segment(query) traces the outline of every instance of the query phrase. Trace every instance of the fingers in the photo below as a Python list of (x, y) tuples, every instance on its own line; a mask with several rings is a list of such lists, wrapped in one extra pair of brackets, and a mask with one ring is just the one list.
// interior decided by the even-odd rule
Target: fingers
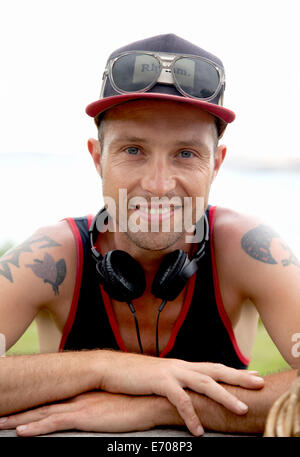
[(52, 414), (56, 414), (62, 412), (67, 412), (71, 411), (76, 408), (76, 405), (71, 403), (65, 403), (63, 404), (58, 404), (48, 405), (27, 411), (11, 415), (5, 418), (0, 418), (0, 429), (14, 429), (19, 425), (23, 425), (32, 422), (38, 421), (43, 419), (47, 417)]
[(237, 370), (221, 364), (211, 363), (200, 363), (198, 364), (181, 361), (173, 363), (172, 378), (167, 375), (163, 383), (161, 375), (159, 386), (155, 390), (155, 394), (166, 396), (175, 407), (192, 434), (198, 436), (204, 432), (196, 413), (190, 397), (183, 389), (187, 388), (202, 395), (203, 394), (220, 404), (230, 411), (239, 415), (246, 414), (248, 410), (248, 406), (223, 387), (219, 382), (233, 385), (237, 385), (245, 388), (256, 389), (263, 387), (264, 383), (263, 378), (259, 378), (256, 372), (248, 372), (245, 370)]
[(219, 384), (210, 377), (205, 375), (199, 375), (198, 373), (194, 373), (189, 380), (188, 388), (196, 392), (203, 394), (222, 405), (229, 410), (234, 413), (239, 415), (244, 414), (248, 411), (248, 406), (237, 398), (232, 394)]
[(187, 427), (192, 434), (196, 436), (201, 436), (204, 432), (204, 430), (197, 415), (190, 397), (182, 388), (181, 386), (174, 384), (175, 385), (169, 386), (167, 396), (168, 400), (176, 407), (178, 412), (184, 421)]
[(216, 381), (222, 382), (227, 384), (236, 385), (246, 388), (251, 389), (259, 389), (263, 387), (264, 383), (264, 379), (258, 376), (256, 371), (238, 370), (221, 364), (215, 363), (200, 363), (196, 371), (211, 377)]
[(176, 407), (178, 412), (184, 421), (187, 427), (193, 435), (198, 436), (204, 433), (190, 396), (183, 389), (187, 388), (202, 395), (203, 394), (223, 406), (231, 412), (239, 415), (246, 414), (248, 410), (248, 406), (228, 391), (220, 384), (214, 380), (212, 376), (228, 384), (234, 384), (246, 387), (256, 388), (261, 387), (261, 381), (257, 382), (251, 378), (258, 378), (253, 374), (245, 373), (240, 370), (235, 370), (225, 366), (216, 364), (206, 364), (214, 366), (206, 367), (211, 376), (191, 370), (187, 373), (186, 369), (179, 369), (173, 383), (168, 378), (168, 382), (164, 382), (160, 384), (161, 388), (160, 395), (166, 396), (171, 403)]
[(17, 435), (22, 436), (33, 436), (42, 435), (50, 433), (61, 430), (65, 430), (74, 428), (74, 419), (73, 413), (69, 412), (67, 413), (63, 413), (53, 414), (41, 420), (35, 422), (31, 422), (23, 425), (18, 426), (16, 429)]

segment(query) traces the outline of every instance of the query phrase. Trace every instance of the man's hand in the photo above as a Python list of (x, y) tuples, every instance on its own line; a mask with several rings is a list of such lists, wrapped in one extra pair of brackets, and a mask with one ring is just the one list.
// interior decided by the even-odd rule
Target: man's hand
[(110, 358), (109, 369), (103, 373), (100, 389), (108, 392), (135, 395), (157, 395), (166, 397), (175, 407), (192, 434), (196, 436), (203, 434), (203, 430), (190, 397), (184, 389), (186, 388), (197, 393), (203, 394), (222, 405), (233, 413), (241, 415), (247, 412), (247, 406), (221, 386), (218, 382), (239, 386), (249, 389), (261, 389), (264, 383), (263, 379), (256, 376), (256, 372), (251, 372), (243, 370), (237, 370), (220, 364), (210, 363), (193, 363), (175, 359), (165, 359), (133, 354), (122, 354), (107, 351), (106, 355)]
[(9, 416), (2, 424), (0, 418), (0, 429), (16, 429), (17, 434), (21, 436), (33, 436), (47, 434), (57, 431), (75, 429), (83, 431), (117, 433), (151, 429), (156, 425), (157, 417), (157, 406), (161, 398), (157, 397), (149, 397), (120, 395), (103, 392), (89, 392), (77, 396), (69, 400), (62, 402), (44, 406), (34, 409)]

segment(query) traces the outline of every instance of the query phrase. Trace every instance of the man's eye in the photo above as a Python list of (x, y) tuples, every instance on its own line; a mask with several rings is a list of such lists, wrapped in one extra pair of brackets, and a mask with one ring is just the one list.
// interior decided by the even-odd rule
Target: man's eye
[(180, 152), (180, 156), (183, 158), (190, 158), (194, 156), (194, 153), (192, 151), (186, 150), (184, 150)]
[(128, 154), (133, 155), (137, 155), (139, 152), (139, 148), (135, 147), (128, 147), (127, 149), (126, 147), (126, 152), (127, 150)]

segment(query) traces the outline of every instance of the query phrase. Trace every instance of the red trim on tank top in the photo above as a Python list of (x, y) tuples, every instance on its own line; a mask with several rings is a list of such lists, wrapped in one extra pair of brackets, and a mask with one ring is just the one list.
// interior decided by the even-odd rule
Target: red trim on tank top
[(235, 351), (239, 359), (246, 365), (250, 364), (250, 359), (246, 358), (242, 353), (237, 343), (231, 321), (230, 320), (225, 310), (221, 294), (218, 277), (214, 250), (213, 241), (213, 229), (214, 225), (215, 217), (216, 206), (211, 206), (209, 212), (210, 241), (211, 252), (212, 266), (213, 277), (215, 296), (216, 301), (219, 314), (222, 321), (228, 333)]
[(195, 283), (197, 275), (195, 274), (189, 279), (188, 283), (183, 306), (174, 326), (172, 330), (171, 335), (167, 344), (164, 350), (160, 353), (160, 357), (165, 357), (173, 348), (175, 343), (176, 337), (185, 319), (190, 307), (194, 291)]
[[(180, 313), (177, 319), (173, 328), (168, 342), (164, 350), (160, 353), (160, 357), (164, 357), (172, 350), (175, 343), (176, 337), (185, 319), (191, 304), (195, 286), (196, 274), (194, 274), (188, 282), (183, 305)], [(117, 343), (120, 349), (124, 352), (128, 352), (128, 350), (121, 335), (120, 330), (112, 306), (111, 299), (105, 291), (102, 285), (100, 285), (100, 288), (103, 299), (104, 304), (111, 327)]]
[(88, 227), (89, 229), (90, 227), (94, 217), (94, 215), (90, 214), (85, 217), (87, 217)]
[[(66, 218), (62, 220), (67, 221), (71, 229), (75, 239), (77, 259), (76, 271), (76, 275), (75, 286), (71, 305), (70, 309), (65, 326), (64, 327), (59, 347), (59, 351), (63, 351), (66, 341), (73, 325), (77, 309), (81, 285), (83, 268), (83, 248), (82, 239), (80, 233), (76, 224), (73, 218)], [(88, 227), (89, 227), (93, 218), (93, 215), (87, 215)]]

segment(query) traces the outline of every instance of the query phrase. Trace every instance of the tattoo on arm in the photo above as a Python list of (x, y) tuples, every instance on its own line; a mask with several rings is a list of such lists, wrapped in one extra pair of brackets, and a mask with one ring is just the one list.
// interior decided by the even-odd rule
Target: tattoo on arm
[(276, 260), (273, 257), (270, 250), (272, 239), (278, 236), (272, 229), (264, 225), (260, 225), (248, 231), (242, 238), (241, 241), (241, 245), (243, 249), (247, 254), (255, 259), (265, 263), (272, 264), (277, 264)]
[[(260, 225), (248, 231), (242, 238), (241, 241), (241, 245), (244, 251), (249, 255), (255, 259), (265, 263), (272, 264), (279, 264), (272, 255), (270, 248), (273, 238), (280, 237), (277, 233), (269, 227), (264, 225)], [(282, 248), (288, 251), (289, 257), (280, 261), (283, 266), (288, 266), (292, 264), (299, 268), (300, 268), (300, 263), (289, 247), (285, 244), (281, 243)]]
[(50, 254), (46, 253), (44, 256), (44, 260), (34, 259), (35, 264), (26, 264), (26, 268), (27, 267), (31, 268), (34, 274), (38, 277), (44, 280), (44, 283), (48, 283), (51, 284), (55, 295), (59, 295), (58, 286), (64, 281), (66, 274), (66, 264), (64, 259), (60, 259), (57, 263)]
[(41, 249), (59, 246), (61, 245), (49, 237), (45, 235), (36, 238), (32, 237), (25, 241), (17, 247), (12, 249), (5, 253), (5, 257), (1, 260), (0, 258), (0, 276), (3, 276), (11, 282), (14, 283), (13, 278), (11, 266), (20, 267), (19, 263), (19, 259), (22, 253), (28, 252), (32, 252), (32, 244), (40, 244), (39, 248)]

